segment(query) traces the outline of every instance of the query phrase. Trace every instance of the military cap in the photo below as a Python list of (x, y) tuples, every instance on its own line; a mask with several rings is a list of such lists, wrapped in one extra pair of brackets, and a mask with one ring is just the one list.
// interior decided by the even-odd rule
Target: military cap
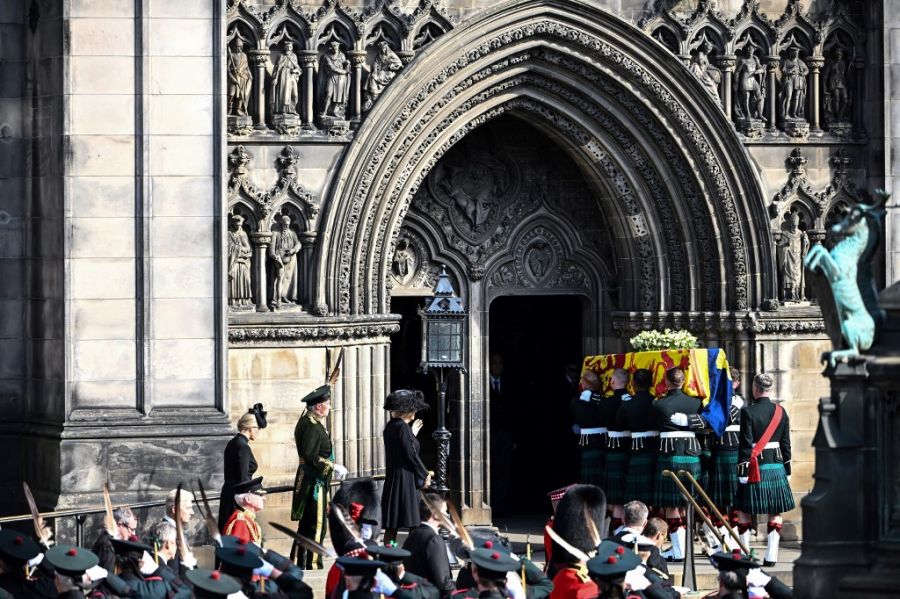
[(262, 555), (262, 549), (257, 545), (244, 539), (229, 535), (222, 535), (222, 546), (226, 548), (236, 549), (237, 548), (243, 548), (247, 551), (260, 556)]
[(263, 562), (259, 555), (258, 550), (252, 550), (245, 546), (223, 547), (216, 548), (215, 556), (232, 570), (239, 571), (251, 571), (262, 566)]
[(262, 487), (262, 483), (263, 477), (260, 476), (234, 485), (232, 488), (235, 494), (235, 495), (245, 493), (265, 494), (266, 492)]
[(478, 548), (471, 552), (470, 559), (477, 567), (480, 575), (503, 577), (508, 572), (516, 570), (521, 566), (521, 562), (510, 557), (509, 553), (505, 553), (495, 548)]
[(345, 575), (374, 577), (378, 568), (383, 568), (387, 566), (385, 562), (376, 560), (372, 560), (356, 557), (342, 556), (337, 559), (336, 563)]
[(2, 529), (0, 532), (0, 555), (11, 561), (18, 562), (25, 562), (30, 560), (42, 552), (39, 545), (29, 537), (10, 529)]
[(474, 535), (472, 539), (474, 547), (470, 549), (466, 546), (461, 544), (456, 553), (459, 558), (466, 560), (470, 560), (473, 551), (479, 549), (485, 549), (493, 551), (497, 551), (506, 556), (511, 555), (511, 550), (506, 539), (495, 533), (487, 535)]
[(241, 590), (241, 584), (234, 578), (217, 570), (197, 569), (187, 571), (186, 576), (189, 582), (193, 585), (195, 593), (198, 597), (226, 597)]
[(389, 564), (396, 564), (412, 556), (411, 552), (396, 546), (396, 544), (383, 546), (377, 545), (368, 548), (367, 550), (369, 554), (376, 558)]
[(719, 552), (712, 555), (710, 559), (714, 567), (721, 571), (731, 571), (741, 569), (752, 569), (762, 567), (759, 563), (745, 555), (743, 555), (740, 550), (736, 549), (731, 553), (723, 552)]
[(587, 562), (587, 569), (592, 578), (608, 580), (620, 578), (641, 564), (640, 558), (620, 544), (609, 540), (605, 540), (599, 545), (596, 556)]
[(54, 567), (56, 571), (64, 575), (74, 577), (80, 576), (87, 570), (97, 565), (100, 562), (98, 556), (89, 550), (69, 545), (57, 545), (49, 549), (45, 554), (45, 561)]
[(301, 401), (307, 404), (307, 408), (329, 400), (330, 398), (330, 385), (323, 385), (306, 395)]
[(124, 556), (133, 553), (143, 554), (144, 552), (153, 553), (153, 548), (146, 544), (136, 541), (124, 540), (113, 538), (112, 542), (114, 550), (117, 555)]

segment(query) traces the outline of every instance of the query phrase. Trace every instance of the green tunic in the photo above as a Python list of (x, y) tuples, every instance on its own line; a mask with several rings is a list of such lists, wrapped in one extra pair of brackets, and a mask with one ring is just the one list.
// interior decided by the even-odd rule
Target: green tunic
[[(327, 529), (326, 509), (329, 497), (331, 476), (334, 465), (334, 455), (331, 440), (322, 421), (308, 410), (300, 418), (295, 428), (295, 441), (298, 453), (299, 463), (295, 482), (292, 506), (292, 520), (299, 521), (298, 533), (320, 543), (324, 542)], [(298, 565), (305, 569), (317, 569), (322, 567), (321, 556), (316, 556), (297, 547)]]

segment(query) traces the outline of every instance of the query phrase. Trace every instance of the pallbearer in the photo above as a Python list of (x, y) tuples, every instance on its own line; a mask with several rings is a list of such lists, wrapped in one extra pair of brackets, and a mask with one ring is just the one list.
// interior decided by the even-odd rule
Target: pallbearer
[(603, 485), (604, 477), (606, 446), (607, 441), (606, 437), (607, 429), (602, 423), (602, 416), (600, 412), (600, 403), (603, 398), (599, 376), (594, 371), (586, 371), (582, 376), (581, 385), (584, 390), (569, 402), (575, 423), (573, 429), (579, 437), (578, 443), (581, 457), (581, 466), (580, 483), (585, 484)]
[[(649, 390), (652, 384), (652, 375), (648, 369), (639, 369), (634, 372), (632, 379), (635, 392), (628, 401), (623, 401), (617, 416), (617, 422), (622, 429), (631, 431), (630, 450), (625, 486), (625, 495), (628, 501), (637, 500), (648, 506), (653, 505), (654, 499), (653, 495), (656, 459), (659, 445), (659, 432), (656, 415), (653, 405), (654, 399)], [(616, 530), (611, 527), (611, 532)]]
[[(738, 452), (741, 410), (744, 406), (744, 399), (737, 393), (740, 383), (740, 372), (735, 368), (730, 368), (733, 390), (731, 407), (724, 435), (715, 439), (712, 449), (712, 465), (707, 488), (710, 498), (722, 514), (727, 516), (734, 505), (737, 493), (738, 484), (736, 467), (738, 462)], [(725, 539), (729, 549), (733, 549), (729, 541), (730, 537), (724, 522), (715, 522), (715, 514), (710, 514), (721, 535)]]
[(621, 406), (632, 399), (626, 388), (628, 383), (629, 375), (625, 369), (619, 368), (613, 371), (610, 383), (613, 392), (600, 401), (601, 424), (607, 428), (606, 466), (601, 486), (606, 492), (609, 513), (611, 517), (610, 530), (616, 530), (622, 523), (623, 505), (632, 498), (626, 497), (626, 476), (631, 446), (631, 431), (617, 418)]
[(764, 564), (771, 567), (777, 562), (782, 520), (781, 514), (794, 508), (795, 504), (789, 482), (791, 454), (789, 420), (786, 412), (780, 405), (773, 403), (769, 397), (775, 380), (770, 374), (762, 373), (755, 376), (753, 383), (751, 404), (741, 411), (737, 470), (739, 481), (737, 498), (735, 507), (739, 510), (738, 521), (739, 532), (748, 542), (751, 514), (768, 514), (768, 543)]

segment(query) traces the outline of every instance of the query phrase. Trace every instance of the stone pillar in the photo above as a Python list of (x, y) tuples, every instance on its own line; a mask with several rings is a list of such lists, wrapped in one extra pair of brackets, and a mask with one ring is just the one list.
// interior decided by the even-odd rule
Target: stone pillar
[(736, 57), (733, 55), (726, 55), (718, 57), (717, 64), (722, 73), (721, 99), (724, 113), (727, 119), (731, 120), (733, 103), (732, 90), (732, 82), (734, 70), (736, 63)]
[(807, 59), (807, 63), (810, 69), (810, 92), (808, 100), (810, 128), (812, 132), (820, 132), (821, 108), (821, 98), (820, 73), (821, 69), (824, 64), (824, 57), (814, 56)]
[(256, 106), (255, 123), (254, 128), (258, 130), (264, 130), (268, 129), (265, 120), (266, 97), (265, 88), (266, 64), (270, 55), (270, 50), (252, 50), (249, 57), (256, 68), (254, 79)]
[(318, 58), (318, 52), (315, 50), (305, 50), (300, 52), (300, 60), (303, 70), (303, 123), (302, 128), (305, 130), (315, 130), (314, 121), (315, 116), (314, 111), (314, 102), (315, 92), (314, 79), (315, 69)]
[[(854, 68), (855, 95), (852, 100), (854, 104), (852, 108), (853, 120), (853, 130), (855, 136), (861, 137), (866, 135), (865, 127), (866, 93), (865, 79), (866, 69), (865, 61), (862, 57), (858, 57), (854, 64)], [(897, 93), (895, 89), (893, 93)], [(889, 213), (893, 213), (892, 209)]]
[(298, 263), (300, 270), (298, 274), (298, 298), (304, 307), (310, 307), (314, 302), (314, 297), (312, 293), (314, 278), (313, 267), (315, 256), (315, 250), (317, 235), (315, 232), (305, 232), (299, 234), (298, 238), (302, 245), (298, 259)]
[(352, 115), (352, 122), (357, 123), (361, 120), (362, 106), (362, 66), (365, 62), (367, 52), (355, 50), (348, 52), (348, 57), (353, 68), (353, 73), (351, 85)]
[(255, 282), (256, 310), (259, 312), (269, 312), (267, 301), (267, 271), (266, 267), (268, 248), (273, 236), (271, 232), (252, 232), (249, 234), (253, 247), (253, 271), (255, 274)]
[(777, 129), (777, 103), (778, 99), (776, 73), (781, 59), (777, 56), (770, 56), (766, 58), (767, 72), (767, 85), (766, 108), (767, 130), (773, 134)]

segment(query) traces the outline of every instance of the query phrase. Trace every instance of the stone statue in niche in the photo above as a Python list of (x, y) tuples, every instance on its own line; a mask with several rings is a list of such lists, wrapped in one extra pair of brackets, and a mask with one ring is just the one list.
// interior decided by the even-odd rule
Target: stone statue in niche
[(276, 310), (281, 304), (295, 302), (297, 297), (296, 290), (292, 287), (297, 261), (297, 255), (302, 246), (296, 234), (290, 227), (291, 220), (289, 216), (282, 214), (280, 231), (273, 232), (273, 236), (269, 251), (269, 255), (273, 263), (273, 272), (274, 282), (271, 309)]
[(781, 67), (782, 74), (781, 87), (780, 108), (785, 130), (788, 134), (794, 136), (801, 135), (809, 131), (805, 119), (805, 107), (807, 87), (807, 78), (809, 74), (809, 68), (799, 56), (800, 48), (795, 45), (789, 48), (787, 57), (782, 60)]
[(799, 302), (805, 299), (805, 286), (803, 264), (804, 259), (810, 247), (809, 239), (805, 231), (800, 229), (800, 215), (796, 212), (790, 212), (786, 217), (787, 226), (781, 233), (779, 244), (781, 251), (781, 257), (779, 265), (779, 270), (782, 292), (782, 300), (786, 302)]
[(696, 54), (692, 58), (690, 70), (704, 86), (713, 98), (719, 101), (719, 86), (721, 79), (721, 71), (716, 67), (711, 64), (708, 56), (712, 48), (708, 41), (705, 41), (698, 46)]
[(372, 69), (368, 77), (366, 86), (367, 98), (365, 110), (369, 110), (388, 84), (393, 80), (397, 73), (403, 68), (403, 64), (398, 55), (394, 52), (386, 41), (381, 41), (378, 46), (378, 52), (373, 64)]
[(736, 99), (735, 112), (737, 116), (737, 123), (742, 132), (751, 137), (761, 134), (764, 122), (763, 109), (766, 93), (764, 83), (766, 68), (756, 56), (756, 48), (750, 44), (744, 47), (742, 56), (737, 61), (735, 73)]
[(398, 242), (392, 263), (392, 270), (395, 276), (401, 281), (405, 281), (409, 276), (413, 269), (413, 255), (410, 249), (408, 240), (403, 239)]
[(228, 233), (228, 270), (229, 292), (229, 305), (233, 307), (243, 307), (252, 305), (251, 268), (252, 248), (247, 233), (243, 230), (244, 216), (234, 215), (231, 218), (230, 229)]
[(276, 130), (283, 134), (288, 133), (294, 133), (300, 124), (300, 120), (297, 108), (300, 98), (300, 85), (301, 69), (297, 56), (293, 50), (293, 42), (286, 40), (283, 46), (283, 51), (273, 69), (270, 91), (270, 102), (272, 107), (273, 121)]
[(843, 48), (839, 47), (834, 51), (832, 59), (826, 63), (823, 73), (824, 91), (824, 114), (827, 125), (834, 131), (846, 133), (852, 127), (847, 118), (847, 112), (852, 99), (848, 83), (848, 65)]
[(350, 63), (342, 51), (340, 43), (335, 40), (329, 43), (330, 52), (322, 56), (320, 63), (320, 88), (323, 93), (320, 117), (324, 121), (329, 117), (339, 120), (343, 120), (346, 114), (349, 97), (350, 79)]
[(234, 43), (234, 48), (228, 50), (228, 115), (244, 116), (248, 115), (248, 108), (252, 85), (252, 74), (247, 56), (243, 49), (243, 41), (238, 37)]

